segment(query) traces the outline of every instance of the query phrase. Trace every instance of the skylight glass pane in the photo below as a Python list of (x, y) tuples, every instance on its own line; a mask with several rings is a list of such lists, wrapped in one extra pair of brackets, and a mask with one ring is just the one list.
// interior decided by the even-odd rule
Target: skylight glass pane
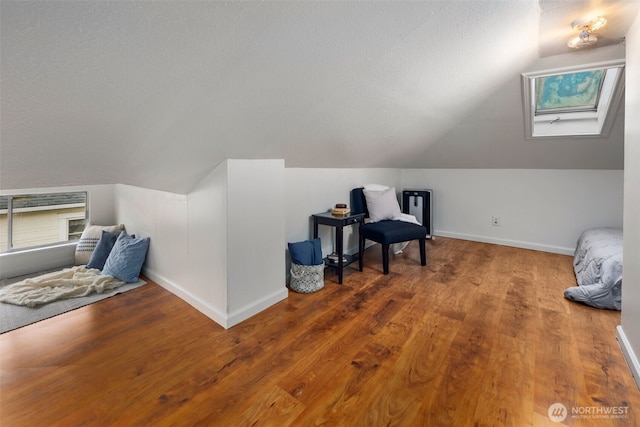
[(582, 110), (587, 111), (596, 109), (598, 101), (600, 88), (604, 77), (604, 68), (599, 70), (585, 71), (541, 77), (535, 78), (536, 98), (536, 114), (541, 114), (553, 112), (571, 111)]

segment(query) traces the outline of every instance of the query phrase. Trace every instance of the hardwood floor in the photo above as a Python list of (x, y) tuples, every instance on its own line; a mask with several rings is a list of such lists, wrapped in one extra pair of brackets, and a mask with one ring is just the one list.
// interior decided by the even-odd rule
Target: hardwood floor
[[(640, 395), (614, 337), (621, 313), (595, 309), (565, 300), (561, 291), (574, 284), (572, 257), (438, 237), (427, 244), (428, 266), (421, 267), (415, 241), (401, 255), (392, 257), (389, 276), (383, 276), (379, 245), (367, 250), (364, 273), (350, 268), (345, 271), (344, 286), (337, 285), (335, 275), (327, 271), (325, 289), (307, 296), (290, 292), (289, 298), (227, 331), (153, 282), (122, 295), (23, 328), (0, 335), (0, 425), (9, 426), (151, 425), (276, 426), (338, 425), (343, 426), (533, 426), (556, 425), (593, 426), (640, 426)], [(548, 410), (553, 403), (562, 403), (570, 414), (560, 425), (550, 420)], [(614, 410), (627, 418), (602, 418)], [(581, 411), (579, 419), (571, 411)]]

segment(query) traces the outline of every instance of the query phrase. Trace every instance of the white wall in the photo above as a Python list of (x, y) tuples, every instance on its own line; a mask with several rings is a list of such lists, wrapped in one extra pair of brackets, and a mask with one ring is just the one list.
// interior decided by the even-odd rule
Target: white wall
[(227, 205), (226, 162), (200, 182), (188, 195), (183, 195), (120, 184), (115, 186), (115, 209), (117, 222), (125, 224), (128, 233), (150, 238), (150, 245), (143, 270), (143, 274), (181, 298), (224, 327), (227, 316)]
[(227, 242), (228, 238), (227, 225), (228, 210), (227, 195), (227, 163), (223, 162), (197, 185), (188, 195), (189, 210), (188, 221), (188, 232), (189, 238), (188, 247), (189, 259), (188, 263), (189, 277), (175, 293), (221, 325), (226, 325), (228, 292), (227, 287)]
[(637, 385), (640, 387), (640, 363), (637, 358), (640, 353), (640, 123), (638, 119), (640, 115), (640, 15), (638, 15), (626, 38), (627, 58), (626, 87), (626, 113), (625, 135), (624, 218), (624, 258), (622, 312), (621, 326), (618, 327), (618, 338)]
[(227, 160), (227, 195), (228, 209), (227, 228), (228, 232), (227, 249), (228, 292), (227, 305), (227, 327), (232, 326), (288, 296), (285, 275), (282, 267), (285, 263), (284, 230), (285, 199), (284, 194), (284, 160)]
[[(67, 243), (50, 247), (33, 249), (17, 252), (0, 254), (0, 279), (62, 267), (66, 267), (74, 264), (76, 243)], [(57, 192), (87, 191), (87, 205), (90, 223), (105, 225), (115, 224), (113, 185), (93, 185), (91, 186), (80, 186), (58, 187), (31, 189), (22, 189), (14, 191), (1, 191), (1, 195), (20, 194), (37, 194)]]
[[(446, 169), (310, 169), (286, 168), (287, 213), (286, 242), (302, 241), (312, 236), (311, 214), (329, 210), (338, 202), (350, 203), (349, 190), (367, 183), (376, 183), (395, 186), (398, 192), (405, 188), (428, 188), (434, 190), (434, 227), (436, 235), (480, 241), (566, 254), (573, 254), (578, 236), (583, 229), (599, 226), (622, 226), (623, 192), (623, 171), (575, 170)], [(333, 251), (333, 233), (330, 227), (320, 227), (324, 256)], [(357, 235), (345, 234), (345, 251), (357, 252)], [(499, 216), (502, 226), (491, 226), (491, 216)]]
[(118, 184), (114, 187), (115, 201), (115, 207), (117, 222), (124, 224), (128, 233), (151, 238), (143, 273), (153, 280), (174, 291), (176, 286), (187, 283), (188, 277), (188, 259), (187, 234), (188, 216), (186, 196), (165, 192)]
[[(580, 232), (587, 228), (599, 226), (622, 226), (623, 190), (623, 171), (569, 170), (446, 169), (416, 169), (402, 171), (402, 188), (428, 188), (433, 190), (434, 230), (435, 235), (479, 241), (572, 255)], [(499, 217), (501, 224), (498, 228), (491, 224), (492, 215)]]

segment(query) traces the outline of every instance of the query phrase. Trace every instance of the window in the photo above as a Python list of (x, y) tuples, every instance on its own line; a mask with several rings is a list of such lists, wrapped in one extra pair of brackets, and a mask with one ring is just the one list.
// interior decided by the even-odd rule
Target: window
[(18, 249), (47, 245), (70, 241), (79, 239), (86, 225), (87, 213), (87, 194), (83, 192), (35, 194), (0, 196), (0, 253)]
[(536, 98), (535, 101), (535, 115), (555, 113), (566, 113), (578, 111), (597, 111), (598, 102), (604, 76), (605, 70), (594, 70), (540, 77), (535, 79)]
[(67, 240), (72, 241), (79, 240), (85, 227), (86, 220), (83, 218), (81, 219), (69, 220), (67, 223), (67, 229), (68, 231), (67, 236)]
[(62, 213), (58, 213), (58, 225), (59, 235), (58, 237), (59, 241), (72, 241), (79, 240), (85, 227), (85, 213), (77, 211), (78, 212)]
[(589, 66), (568, 68), (560, 70), (531, 73), (522, 74), (526, 135), (527, 139), (536, 138), (591, 136), (608, 136), (624, 91), (624, 61), (613, 61), (603, 64), (593, 64)]

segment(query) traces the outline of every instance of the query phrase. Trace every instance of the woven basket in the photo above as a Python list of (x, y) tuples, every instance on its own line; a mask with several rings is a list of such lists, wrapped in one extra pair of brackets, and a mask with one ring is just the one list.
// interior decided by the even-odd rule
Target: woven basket
[(295, 263), (291, 263), (291, 267), (290, 274), (291, 272), (290, 286), (291, 290), (301, 293), (312, 293), (324, 288), (324, 264), (316, 265), (300, 265)]

